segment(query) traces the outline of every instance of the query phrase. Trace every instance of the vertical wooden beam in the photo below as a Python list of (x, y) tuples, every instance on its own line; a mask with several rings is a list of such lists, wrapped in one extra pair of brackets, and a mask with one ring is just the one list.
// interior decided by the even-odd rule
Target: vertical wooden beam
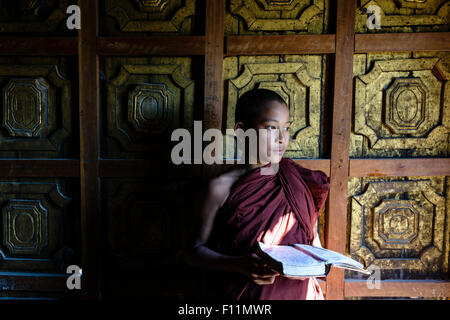
[[(223, 68), (224, 46), (224, 26), (225, 0), (206, 0), (205, 43), (204, 103), (203, 122), (202, 127), (203, 131), (211, 128), (222, 129), (222, 107), (223, 95), (222, 91), (223, 83)], [(203, 165), (203, 176), (208, 176), (215, 173), (216, 165)]]
[(220, 129), (222, 124), (222, 101), (223, 97), (222, 90), (223, 63), (224, 47), (224, 22), (225, 0), (206, 0), (205, 45), (205, 68), (204, 91), (204, 116), (203, 129), (215, 128)]
[(99, 259), (100, 253), (99, 247), (100, 243), (99, 226), (100, 204), (99, 181), (99, 61), (96, 50), (96, 44), (98, 33), (98, 1), (86, 0), (79, 0), (79, 5), (81, 12), (81, 28), (79, 32), (79, 111), (80, 133), (80, 169), (81, 215), (82, 266), (82, 294), (84, 299), (100, 299)]
[[(327, 210), (326, 234), (326, 248), (343, 253), (345, 252), (346, 240), (347, 196), (347, 188), (349, 172), (349, 155), (351, 120), (352, 107), (354, 34), (355, 14), (355, 0), (339, 0), (337, 4), (337, 13), (335, 67), (333, 109), (330, 173), (330, 187)], [(327, 276), (326, 287), (326, 299), (344, 299), (344, 274), (343, 269), (335, 269)]]

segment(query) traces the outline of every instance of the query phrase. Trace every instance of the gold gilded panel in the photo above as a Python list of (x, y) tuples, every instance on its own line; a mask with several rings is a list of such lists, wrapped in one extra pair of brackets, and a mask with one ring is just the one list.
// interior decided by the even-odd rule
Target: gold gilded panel
[(293, 0), (281, 1), (259, 0), (229, 0), (227, 3), (227, 11), (225, 17), (225, 32), (227, 35), (236, 34), (263, 34), (267, 33), (290, 34), (321, 34), (327, 32), (329, 4), (328, 0)]
[(65, 273), (65, 267), (73, 262), (74, 253), (72, 249), (75, 242), (71, 236), (71, 231), (65, 228), (74, 223), (69, 212), (73, 210), (72, 201), (68, 196), (76, 192), (78, 188), (75, 180), (41, 179), (3, 179), (0, 183), (0, 202), (1, 218), (0, 271), (25, 271)]
[[(381, 32), (379, 33), (394, 32), (398, 33), (405, 32), (424, 32), (449, 31), (449, 16), (450, 0), (399, 0), (395, 1), (389, 0), (358, 0), (356, 11), (356, 21), (355, 32), (360, 33)], [(366, 20), (376, 12), (367, 13), (367, 9), (371, 6), (376, 6), (377, 14), (379, 18), (380, 29), (368, 29)]]
[[(138, 32), (161, 33), (165, 33), (188, 34), (192, 33), (192, 21), (191, 17), (195, 15), (195, 0), (105, 0), (105, 13), (116, 21), (114, 25), (106, 22), (107, 33), (122, 32)], [(115, 31), (115, 24), (119, 25), (119, 30)]]
[(224, 68), (226, 115), (226, 127), (230, 129), (234, 127), (234, 114), (238, 97), (247, 91), (256, 88), (265, 88), (277, 92), (285, 100), (289, 107), (292, 124), (290, 128), (291, 138), (285, 156), (293, 158), (301, 157), (316, 158), (320, 156), (319, 146), (321, 137), (320, 130), (321, 126), (320, 117), (323, 106), (323, 89), (326, 57), (317, 55), (292, 55), (288, 56), (260, 56), (228, 57), (224, 59)]
[(450, 128), (450, 114), (449, 101), (450, 89), (448, 80), (450, 76), (448, 65), (450, 55), (446, 53), (437, 53), (432, 55), (415, 53), (411, 54), (366, 54), (354, 55), (355, 97), (354, 127), (351, 133), (351, 145), (350, 154), (354, 157), (377, 157), (381, 156), (394, 157), (447, 156), (449, 149), (448, 135)]
[(166, 7), (168, 2), (168, 0), (135, 0), (141, 10), (151, 12), (159, 12), (163, 11)]
[[(449, 222), (447, 211), (449, 194), (447, 177), (370, 178), (349, 178), (349, 205), (350, 209), (349, 228), (349, 252), (355, 259), (359, 259), (369, 268), (379, 268), (380, 274), (384, 279), (395, 278), (445, 278), (448, 268), (449, 236), (448, 232)], [(358, 277), (358, 275), (347, 272), (347, 276)]]
[(134, 126), (135, 130), (145, 132), (150, 129), (153, 133), (161, 133), (173, 119), (174, 109), (174, 93), (164, 84), (146, 84), (144, 85), (138, 85), (129, 93), (128, 112), (128, 121)]
[(0, 157), (54, 157), (66, 156), (72, 150), (66, 150), (70, 145), (69, 137), (72, 133), (72, 128), (77, 124), (71, 123), (73, 114), (71, 96), (71, 81), (67, 80), (63, 74), (64, 64), (36, 64), (30, 60), (26, 63), (7, 63), (9, 57), (0, 62), (0, 84), (2, 95), (1, 101), (2, 105), (2, 118), (0, 122)]
[(178, 57), (174, 58), (106, 58), (105, 62), (107, 81), (106, 85), (107, 95), (107, 112), (106, 117), (107, 135), (105, 139), (105, 145), (104, 154), (109, 157), (127, 157), (133, 154), (145, 157), (155, 151), (155, 145), (165, 146), (164, 138), (168, 140), (173, 129), (180, 128), (192, 129), (193, 123), (194, 91), (194, 82), (191, 78), (191, 59)]
[(76, 4), (76, 1), (62, 0), (48, 0), (44, 1), (34, 0), (0, 0), (0, 33), (60, 33), (68, 33), (70, 32), (65, 23), (68, 16), (66, 13), (66, 8), (72, 4)]

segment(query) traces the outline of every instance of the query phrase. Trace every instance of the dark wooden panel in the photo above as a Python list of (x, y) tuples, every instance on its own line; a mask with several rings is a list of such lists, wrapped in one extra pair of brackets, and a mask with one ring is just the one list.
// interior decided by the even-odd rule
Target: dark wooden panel
[[(103, 203), (102, 207), (106, 218), (104, 223), (107, 227), (106, 244), (104, 251), (105, 263), (109, 267), (103, 269), (103, 276), (114, 281), (104, 281), (102, 285), (104, 298), (132, 298), (147, 299), (176, 297), (180, 299), (190, 291), (189, 284), (193, 279), (191, 269), (186, 266), (181, 258), (181, 254), (189, 244), (190, 234), (194, 227), (195, 220), (193, 212), (194, 198), (200, 187), (200, 181), (179, 176), (170, 178), (148, 179), (139, 177), (133, 178), (108, 178), (102, 179), (102, 195)], [(170, 277), (160, 276), (169, 273)]]
[(68, 291), (66, 284), (67, 275), (54, 275), (52, 274), (48, 275), (27, 273), (9, 272), (0, 272), (1, 284), (2, 291), (23, 291), (46, 292), (57, 292)]
[(74, 159), (79, 157), (78, 145), (73, 136), (77, 129), (78, 121), (73, 120), (76, 113), (77, 107), (73, 96), (77, 69), (76, 56), (34, 57), (9, 57), (0, 57), (0, 86), (2, 90), (2, 123), (0, 133), (0, 158), (16, 159), (21, 158), (35, 159), (50, 158)]
[(356, 177), (373, 176), (450, 176), (450, 158), (421, 158), (419, 159), (350, 159), (350, 176)]
[(450, 32), (439, 32), (435, 33), (413, 33), (391, 34), (355, 34), (355, 53), (374, 52), (387, 52), (410, 51), (450, 51)]
[(199, 177), (201, 172), (201, 165), (191, 164), (193, 165), (175, 165), (167, 161), (157, 161), (149, 159), (123, 160), (118, 160), (107, 159), (103, 160), (100, 160), (100, 177), (166, 177), (170, 176), (175, 177), (193, 177), (191, 178)]
[[(192, 74), (202, 77), (193, 70), (192, 57), (107, 57), (103, 59), (104, 65), (104, 73), (107, 80), (105, 84), (106, 92), (106, 101), (102, 119), (105, 129), (101, 144), (102, 148), (102, 157), (112, 159), (123, 158), (127, 159), (166, 158), (170, 159), (170, 148), (173, 143), (169, 143), (172, 131), (178, 128), (189, 129), (193, 124), (192, 118), (194, 114), (196, 81), (192, 78)], [(148, 102), (153, 101), (153, 108)]]
[(14, 160), (0, 160), (0, 176), (3, 177), (79, 177), (79, 160), (28, 160), (16, 159)]
[(235, 55), (248, 55), (287, 54), (304, 54), (327, 53), (335, 53), (335, 35), (278, 35), (276, 36), (230, 36), (226, 37), (226, 55), (232, 56)]
[(66, 20), (71, 14), (66, 14), (67, 8), (72, 4), (76, 4), (76, 1), (69, 0), (23, 1), (14, 1), (2, 0), (0, 3), (0, 34), (4, 35), (6, 34), (10, 35), (13, 34), (17, 36), (24, 35), (28, 36), (30, 35), (37, 36), (46, 35), (57, 36), (67, 35), (76, 36), (77, 29), (69, 29), (66, 24)]
[[(332, 250), (344, 253), (346, 242), (345, 232), (346, 228), (347, 202), (347, 191), (349, 160), (349, 150), (351, 122), (353, 61), (355, 0), (340, 0), (337, 5), (336, 44), (333, 107), (330, 177), (330, 190), (327, 202), (333, 205), (327, 206), (326, 231), (326, 247)], [(333, 269), (326, 280), (326, 299), (343, 299), (344, 289), (344, 273), (342, 269)]]
[(101, 238), (99, 231), (100, 202), (99, 197), (100, 186), (98, 177), (99, 169), (98, 159), (99, 153), (99, 60), (96, 54), (96, 38), (98, 34), (98, 1), (80, 0), (79, 5), (82, 13), (81, 20), (81, 29), (79, 33), (79, 70), (80, 78), (79, 89), (80, 117), (80, 174), (81, 196), (81, 228), (82, 250), (82, 269), (84, 270), (82, 279), (83, 297), (91, 299), (99, 298), (100, 294), (99, 289), (99, 262)]
[(205, 36), (178, 36), (176, 37), (157, 37), (135, 38), (99, 38), (97, 42), (98, 50), (98, 54), (102, 56), (115, 56), (119, 55), (128, 56), (146, 56), (150, 55), (169, 56), (180, 56), (203, 55), (205, 51)]
[(77, 38), (62, 37), (44, 38), (16, 38), (18, 37), (12, 38), (2, 37), (0, 40), (0, 55), (28, 55), (32, 56), (41, 55), (49, 56), (62, 55), (77, 55), (78, 51), (77, 44)]

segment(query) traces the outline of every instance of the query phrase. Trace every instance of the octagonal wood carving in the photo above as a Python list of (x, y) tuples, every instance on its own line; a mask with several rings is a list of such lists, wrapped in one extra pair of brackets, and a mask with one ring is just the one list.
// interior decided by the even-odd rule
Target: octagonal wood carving
[(34, 137), (39, 136), (41, 132), (48, 124), (48, 93), (49, 85), (43, 78), (39, 79), (11, 79), (3, 89), (3, 115), (2, 124), (8, 131), (10, 136), (19, 137)]

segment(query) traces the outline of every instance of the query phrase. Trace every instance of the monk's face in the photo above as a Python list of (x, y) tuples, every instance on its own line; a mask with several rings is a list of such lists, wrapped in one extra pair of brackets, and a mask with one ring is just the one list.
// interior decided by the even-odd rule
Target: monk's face
[[(290, 118), (289, 110), (285, 103), (281, 103), (277, 101), (269, 101), (261, 110), (261, 112), (255, 124), (255, 128), (258, 133), (258, 142), (260, 150), (259, 152), (260, 162), (265, 163), (269, 162), (278, 163), (281, 159), (288, 145), (290, 136), (289, 129), (291, 123)], [(262, 150), (266, 150), (266, 152), (261, 152)]]

